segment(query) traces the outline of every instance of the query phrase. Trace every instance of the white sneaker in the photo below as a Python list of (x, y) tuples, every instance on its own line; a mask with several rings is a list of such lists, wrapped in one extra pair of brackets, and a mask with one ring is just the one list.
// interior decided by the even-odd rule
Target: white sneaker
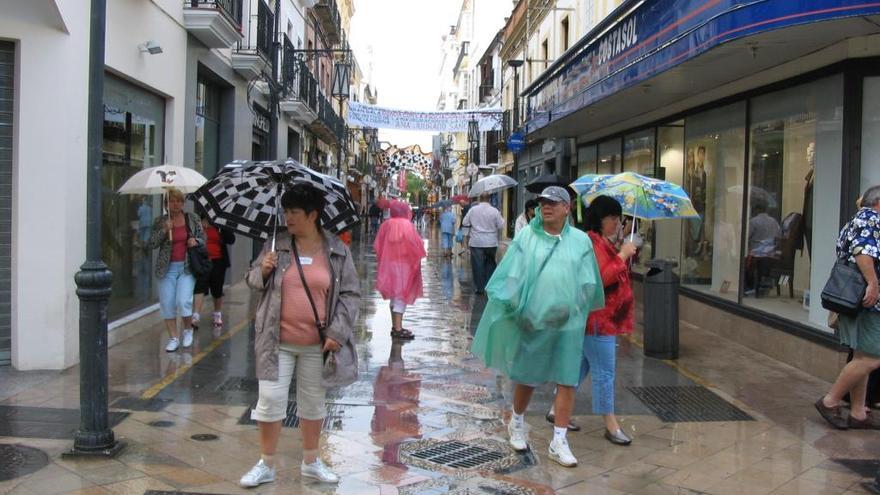
[(184, 348), (188, 348), (192, 346), (193, 342), (193, 329), (184, 329), (182, 335), (182, 344)]
[(509, 443), (512, 448), (517, 451), (523, 451), (528, 450), (528, 434), (526, 424), (523, 422), (519, 427), (515, 426), (515, 422), (511, 419), (508, 425)]
[(194, 328), (198, 328), (200, 321), (200, 314), (195, 312), (194, 311), (191, 317), (191, 324)]
[(240, 480), (240, 486), (245, 487), (256, 487), (263, 483), (271, 482), (275, 480), (275, 469), (270, 467), (261, 459), (258, 463), (245, 474)]
[(301, 474), (303, 478), (309, 478), (328, 483), (339, 483), (339, 477), (334, 473), (318, 458), (313, 464), (307, 464), (303, 461), (301, 465)]
[(560, 440), (554, 439), (549, 446), (549, 457), (559, 464), (565, 467), (573, 467), (577, 465), (577, 460), (573, 455), (566, 439)]
[(175, 352), (179, 347), (179, 339), (176, 337), (170, 337), (165, 348), (166, 352)]
[(214, 312), (216, 313), (213, 313), (213, 325), (218, 326), (222, 326), (223, 322), (222, 317), (222, 313), (218, 312)]

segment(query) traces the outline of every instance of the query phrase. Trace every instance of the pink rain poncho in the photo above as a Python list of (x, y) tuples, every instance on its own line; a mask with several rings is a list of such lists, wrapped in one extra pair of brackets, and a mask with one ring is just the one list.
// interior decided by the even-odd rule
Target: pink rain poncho
[(374, 247), (378, 262), (377, 277), (375, 286), (385, 299), (398, 298), (408, 305), (413, 304), (416, 299), (423, 296), (423, 284), (421, 270), (421, 261), (426, 255), (422, 239), (411, 221), (412, 214), (409, 206), (402, 201), (394, 200), (389, 204), (391, 217), (382, 223), (375, 240)]

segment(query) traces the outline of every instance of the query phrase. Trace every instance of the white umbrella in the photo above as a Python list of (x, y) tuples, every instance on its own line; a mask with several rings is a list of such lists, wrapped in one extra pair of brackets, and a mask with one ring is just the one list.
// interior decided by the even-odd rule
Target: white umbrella
[(177, 189), (184, 193), (194, 192), (208, 180), (194, 169), (166, 164), (160, 166), (147, 168), (138, 172), (126, 181), (117, 192), (121, 194), (138, 194), (143, 195), (164, 194), (168, 189), (173, 188)]
[(497, 192), (501, 190), (513, 187), (517, 185), (517, 181), (508, 176), (499, 174), (493, 174), (479, 180), (473, 185), (468, 195), (470, 197), (477, 197), (483, 194), (489, 194)]
[[(154, 195), (161, 194), (166, 195), (163, 201), (163, 210), (167, 211), (168, 200), (167, 193), (169, 189), (177, 189), (183, 193), (189, 193), (194, 192), (200, 187), (207, 182), (206, 178), (193, 169), (165, 164), (160, 166), (147, 168), (138, 172), (126, 181), (117, 192), (123, 194)], [(169, 239), (171, 239), (172, 231), (168, 231)]]

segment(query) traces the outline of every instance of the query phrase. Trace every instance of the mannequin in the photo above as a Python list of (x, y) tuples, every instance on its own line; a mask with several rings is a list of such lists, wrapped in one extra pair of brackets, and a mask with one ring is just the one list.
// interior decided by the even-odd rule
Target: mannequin
[(815, 165), (815, 143), (811, 142), (807, 145), (806, 152), (806, 157), (809, 170), (805, 177), (804, 203), (802, 211), (803, 213), (803, 228), (805, 243), (805, 252), (809, 257), (811, 248), (812, 230), (813, 200), (813, 193)]

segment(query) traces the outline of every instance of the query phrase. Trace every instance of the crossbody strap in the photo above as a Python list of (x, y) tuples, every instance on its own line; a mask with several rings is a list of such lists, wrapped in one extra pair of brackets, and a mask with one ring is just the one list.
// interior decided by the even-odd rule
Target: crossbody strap
[(325, 324), (319, 317), (315, 302), (308, 286), (300, 260), (294, 237), (291, 240), (291, 246), (304, 291), (305, 291), (310, 304), (317, 327), (322, 345), (325, 339)]

